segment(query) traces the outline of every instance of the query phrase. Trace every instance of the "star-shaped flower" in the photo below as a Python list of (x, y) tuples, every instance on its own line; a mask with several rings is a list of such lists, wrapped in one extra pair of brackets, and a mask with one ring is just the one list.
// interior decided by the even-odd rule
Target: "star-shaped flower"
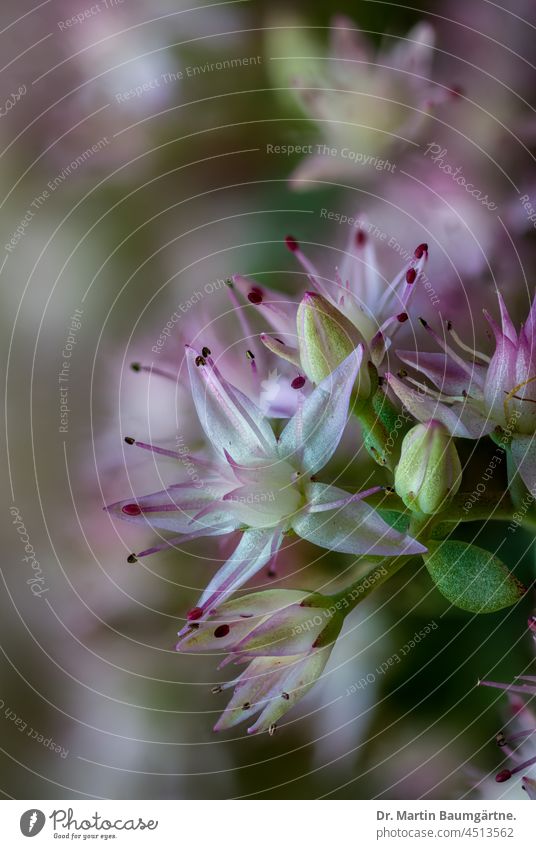
[[(223, 377), (211, 356), (188, 348), (187, 357), (192, 393), (200, 424), (213, 448), (211, 458), (181, 455), (198, 470), (192, 480), (137, 499), (120, 501), (107, 508), (110, 513), (128, 521), (178, 533), (164, 545), (181, 544), (195, 538), (242, 532), (239, 544), (229, 559), (212, 579), (189, 617), (192, 621), (204, 618), (261, 569), (275, 555), (286, 533), (290, 532), (327, 549), (359, 555), (393, 556), (422, 553), (426, 550), (420, 543), (390, 527), (363, 499), (380, 488), (353, 494), (316, 481), (315, 477), (332, 456), (342, 436), (348, 417), (351, 392), (362, 361), (363, 351), (359, 346), (305, 398), (300, 395), (297, 410), (277, 439), (268, 419), (257, 406)], [(157, 550), (160, 546), (140, 553), (140, 557)]]

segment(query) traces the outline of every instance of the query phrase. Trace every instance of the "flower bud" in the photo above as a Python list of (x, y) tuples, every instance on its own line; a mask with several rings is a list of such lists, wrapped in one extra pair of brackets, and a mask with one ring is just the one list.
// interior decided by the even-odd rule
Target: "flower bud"
[[(297, 331), (301, 366), (304, 372), (313, 383), (318, 384), (334, 370), (356, 347), (360, 343), (364, 343), (356, 327), (334, 306), (325, 297), (313, 292), (306, 292), (299, 306), (297, 316)], [(358, 398), (366, 398), (370, 394), (371, 388), (367, 362), (365, 357), (358, 376), (357, 389)]]
[(395, 471), (395, 488), (397, 493), (408, 507), (423, 514), (432, 515), (444, 509), (460, 487), (462, 474), (461, 465), (454, 442), (443, 424), (434, 419), (424, 424), (418, 424), (408, 432), (403, 441), (400, 461)]

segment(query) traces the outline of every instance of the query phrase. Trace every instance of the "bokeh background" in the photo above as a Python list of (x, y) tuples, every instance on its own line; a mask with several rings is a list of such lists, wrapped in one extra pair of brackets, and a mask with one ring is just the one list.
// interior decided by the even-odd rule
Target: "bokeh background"
[[(125, 434), (163, 444), (181, 431), (193, 449), (200, 436), (180, 388), (154, 373), (131, 371), (132, 361), (176, 371), (183, 341), (243, 338), (223, 281), (238, 271), (293, 293), (305, 281), (283, 239), (295, 234), (326, 273), (332, 273), (348, 237), (348, 227), (326, 219), (321, 210), (363, 215), (407, 251), (423, 240), (430, 244), (428, 275), (439, 302), (423, 291), (418, 308), (431, 321), (453, 318), (472, 344), (488, 347), (481, 307), (496, 309), (495, 286), (504, 293), (518, 322), (525, 315), (533, 292), (534, 226), (520, 197), (536, 197), (534, 85), (534, 6), (530, 0), (425, 2), (408, 5), (372, 0), (350, 2), (207, 2), (112, 0), (3, 1), (0, 13), (0, 261), (2, 361), (6, 364), (2, 505), (4, 528), (1, 568), (0, 791), (6, 798), (460, 798), (523, 795), (518, 782), (497, 786), (491, 778), (502, 759), (492, 740), (509, 708), (501, 692), (477, 687), (479, 677), (506, 681), (533, 668), (534, 650), (525, 623), (535, 604), (532, 594), (513, 610), (477, 618), (450, 607), (433, 589), (424, 569), (405, 570), (354, 612), (320, 683), (271, 737), (247, 738), (242, 728), (221, 737), (210, 730), (225, 702), (209, 690), (222, 677), (211, 658), (178, 656), (173, 650), (175, 633), (224, 551), (202, 542), (127, 565), (127, 554), (152, 543), (151, 534), (127, 524), (118, 528), (103, 511), (103, 504), (174, 481), (176, 470), (124, 445)], [(330, 130), (311, 121), (296, 88), (319, 85), (333, 56), (329, 25), (336, 12), (349, 15), (381, 56), (421, 20), (435, 28), (433, 79), (443, 97), (412, 144), (397, 139), (383, 155), (397, 167), (392, 172), (356, 165), (353, 171), (293, 187), (288, 180), (304, 157), (269, 152), (267, 146), (315, 144)], [(337, 589), (352, 569), (351, 561), (302, 544), (282, 554), (278, 578), (263, 576), (262, 584)], [(386, 141), (379, 128), (390, 105), (379, 90), (359, 116), (340, 114), (355, 150), (373, 154)], [(504, 558), (526, 584), (534, 580), (533, 536), (521, 529), (505, 545)], [(493, 212), (459, 186), (424, 152), (433, 143), (497, 206)], [(351, 486), (366, 470), (357, 427), (346, 435), (346, 452), (353, 460), (339, 484)], [(497, 547), (505, 536), (504, 527), (468, 525), (463, 533)], [(438, 626), (387, 671), (377, 671), (431, 622)], [(381, 244), (382, 263), (393, 274), (402, 263), (399, 251)], [(160, 355), (153, 350), (174, 311), (182, 312)], [(22, 518), (30, 543), (21, 544), (13, 511)], [(60, 381), (66, 344), (70, 345), (66, 380)], [(420, 332), (408, 324), (408, 340)]]

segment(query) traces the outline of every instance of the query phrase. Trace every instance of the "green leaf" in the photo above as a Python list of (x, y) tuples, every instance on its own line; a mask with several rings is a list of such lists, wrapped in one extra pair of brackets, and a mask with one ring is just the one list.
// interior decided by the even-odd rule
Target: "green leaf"
[(515, 604), (524, 593), (526, 589), (508, 570), (496, 556), (485, 550), (464, 542), (448, 540), (444, 542), (428, 542), (429, 552), (422, 556), (430, 574), (440, 592), (453, 604), (467, 611), (477, 613), (490, 613)]

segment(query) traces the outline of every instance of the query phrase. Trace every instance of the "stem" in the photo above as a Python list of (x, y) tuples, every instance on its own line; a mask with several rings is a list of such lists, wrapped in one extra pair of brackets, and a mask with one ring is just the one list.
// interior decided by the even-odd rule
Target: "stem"
[(335, 604), (339, 604), (346, 611), (345, 615), (350, 612), (361, 602), (380, 586), (395, 574), (407, 563), (414, 558), (413, 554), (389, 559), (386, 562), (379, 564), (364, 576), (358, 579), (339, 593), (331, 596)]

